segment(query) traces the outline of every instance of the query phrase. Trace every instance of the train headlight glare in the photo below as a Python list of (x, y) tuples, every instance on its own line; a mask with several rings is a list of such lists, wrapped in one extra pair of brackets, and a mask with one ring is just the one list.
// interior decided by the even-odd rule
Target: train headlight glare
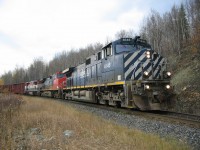
[(148, 51), (145, 53), (148, 55), (150, 55), (150, 52)]
[(167, 74), (166, 72), (167, 76), (171, 76), (171, 72), (167, 72)]
[(166, 85), (166, 89), (170, 89), (170, 85)]
[(145, 76), (148, 76), (149, 73), (146, 71), (144, 73)]
[(150, 53), (151, 55), (150, 51), (146, 51), (146, 56), (149, 60), (150, 57)]
[(149, 85), (145, 85), (145, 89), (150, 89), (150, 86)]
[(150, 55), (147, 54), (146, 57), (149, 58), (150, 58)]

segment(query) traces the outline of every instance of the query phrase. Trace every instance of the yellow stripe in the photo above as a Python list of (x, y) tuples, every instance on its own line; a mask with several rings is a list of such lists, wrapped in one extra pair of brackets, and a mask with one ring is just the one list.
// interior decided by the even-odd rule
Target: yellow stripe
[(118, 85), (122, 85), (126, 82), (122, 81), (120, 81), (111, 83), (103, 84), (93, 85), (79, 86), (70, 87), (70, 88), (69, 87), (67, 88), (64, 89), (69, 89), (84, 88), (88, 88), (100, 86), (105, 86)]
[(129, 109), (134, 108), (136, 107), (131, 106), (127, 106), (127, 108), (131, 108)]
[(44, 90), (40, 90), (43, 91), (57, 91), (57, 89), (42, 89)]
[(111, 83), (107, 83), (107, 85), (119, 85), (124, 84), (124, 81), (119, 81), (117, 82)]

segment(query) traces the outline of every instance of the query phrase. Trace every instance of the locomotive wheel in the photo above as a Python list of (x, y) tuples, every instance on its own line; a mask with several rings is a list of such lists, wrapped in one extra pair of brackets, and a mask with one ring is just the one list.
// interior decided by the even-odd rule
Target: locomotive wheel
[(54, 92), (51, 92), (51, 98), (54, 98)]
[(62, 94), (62, 99), (65, 100), (65, 93)]
[(101, 104), (100, 103), (99, 97), (95, 95), (95, 100), (97, 104)]
[(116, 101), (116, 106), (117, 108), (121, 108), (121, 102), (120, 101)]
[(108, 106), (109, 106), (109, 100), (105, 100), (105, 105)]

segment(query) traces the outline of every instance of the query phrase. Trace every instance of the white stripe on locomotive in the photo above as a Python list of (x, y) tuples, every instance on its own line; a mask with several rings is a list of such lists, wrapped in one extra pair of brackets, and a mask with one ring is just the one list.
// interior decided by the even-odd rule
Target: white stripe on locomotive
[[(127, 77), (133, 70), (140, 62), (143, 58), (144, 60), (145, 55), (142, 54), (136, 62), (131, 66), (129, 68), (125, 73), (125, 78), (127, 78)], [(134, 58), (135, 57), (131, 57), (133, 61)], [(136, 54), (136, 56), (137, 56), (137, 55)]]
[(127, 67), (131, 62), (138, 54), (140, 51), (136, 51), (138, 52), (133, 53), (130, 58), (126, 61), (124, 66)]
[[(164, 67), (163, 69), (162, 64), (164, 63), (164, 59), (162, 57), (162, 59), (158, 65), (159, 66), (160, 64), (161, 68), (161, 72), (163, 72)], [(159, 69), (159, 67), (157, 67), (154, 71), (154, 75), (156, 75), (158, 73)], [(157, 77), (156, 76), (156, 78), (157, 78)]]

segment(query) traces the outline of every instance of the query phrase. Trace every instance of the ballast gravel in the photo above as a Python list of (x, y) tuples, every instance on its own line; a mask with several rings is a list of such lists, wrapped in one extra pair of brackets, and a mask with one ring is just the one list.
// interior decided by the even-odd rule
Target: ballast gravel
[(142, 118), (138, 116), (116, 112), (109, 110), (93, 107), (76, 103), (67, 103), (67, 104), (71, 105), (79, 110), (87, 111), (102, 117), (108, 120), (114, 121), (115, 123), (131, 128), (135, 128), (139, 130), (143, 131), (147, 133), (151, 133), (159, 135), (161, 137), (172, 137), (186, 143), (192, 147), (192, 149), (199, 150), (200, 148), (200, 129), (190, 128), (190, 127), (172, 124), (166, 122), (153, 120)]

